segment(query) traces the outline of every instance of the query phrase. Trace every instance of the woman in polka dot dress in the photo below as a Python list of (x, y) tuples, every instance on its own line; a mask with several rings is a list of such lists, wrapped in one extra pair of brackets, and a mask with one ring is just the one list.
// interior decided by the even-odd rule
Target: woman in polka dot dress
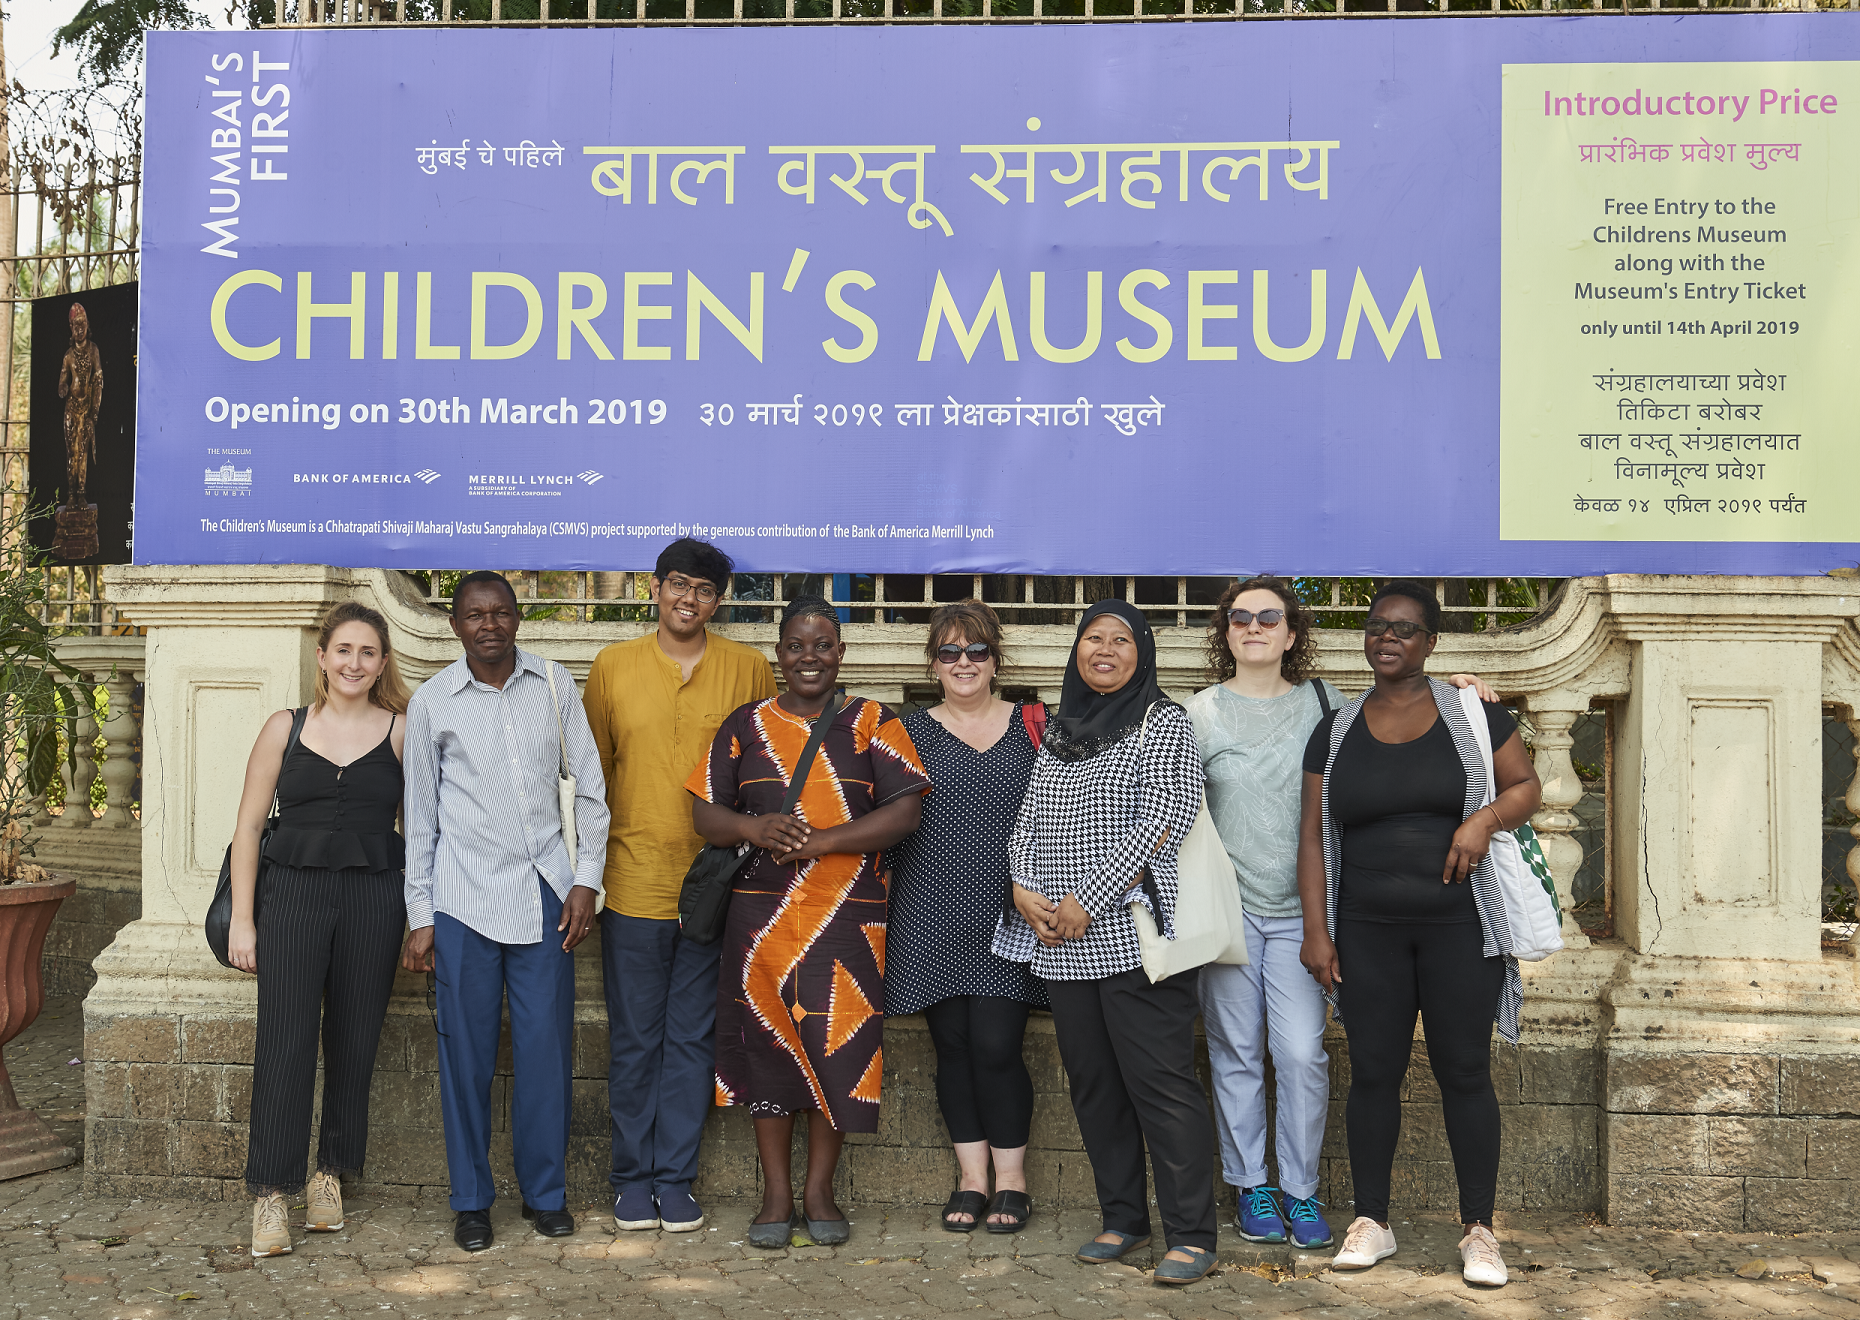
[[(932, 782), (918, 830), (894, 849), (885, 1002), (888, 1016), (924, 1012), (937, 1056), (937, 1095), (960, 1167), (960, 1183), (942, 1213), (947, 1231), (970, 1232), (985, 1221), (990, 1233), (1016, 1233), (1032, 1212), (1023, 1168), (1033, 1102), (1033, 1087), (1021, 1053), (1029, 1008), (1047, 1006), (1044, 985), (1026, 965), (1000, 958), (989, 949), (1010, 886), (1008, 843), (1032, 770), (1044, 724), (1044, 707), (1007, 702), (994, 693), (1002, 663), (1001, 624), (993, 609), (976, 599), (940, 606), (931, 619), (925, 654), (944, 691), (942, 704), (907, 715), (904, 724)], [(996, 1195), (988, 1198), (991, 1163)]]

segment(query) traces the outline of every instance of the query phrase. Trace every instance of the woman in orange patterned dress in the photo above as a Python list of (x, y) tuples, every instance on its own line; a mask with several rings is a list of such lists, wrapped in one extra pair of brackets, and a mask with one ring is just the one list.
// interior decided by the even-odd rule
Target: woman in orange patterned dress
[[(708, 757), (689, 778), (695, 831), (716, 846), (748, 845), (760, 850), (736, 878), (724, 933), (717, 1020), (717, 1103), (747, 1105), (754, 1119), (766, 1197), (748, 1236), (754, 1246), (785, 1247), (801, 1226), (794, 1207), (789, 1161), (795, 1114), (808, 1112), (808, 1162), (801, 1209), (808, 1235), (820, 1246), (847, 1241), (848, 1225), (831, 1192), (844, 1133), (877, 1131), (882, 1066), (883, 982), (887, 890), (878, 855), (916, 829), (929, 781), (903, 723), (889, 708), (865, 698), (837, 701), (836, 680), (844, 649), (836, 611), (819, 597), (799, 597), (785, 609), (777, 652), (787, 691), (778, 697), (743, 706), (724, 719)], [(815, 721), (831, 704), (836, 711), (792, 815), (780, 815), (780, 805)]]

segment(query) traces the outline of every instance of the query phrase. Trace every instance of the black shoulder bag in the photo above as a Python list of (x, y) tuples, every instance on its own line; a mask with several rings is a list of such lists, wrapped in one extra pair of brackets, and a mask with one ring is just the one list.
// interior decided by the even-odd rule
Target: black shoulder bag
[[(758, 849), (746, 844), (722, 847), (706, 843), (692, 863), (683, 882), (679, 903), (679, 917), (682, 936), (701, 946), (715, 944), (722, 936), (735, 879)], [(791, 814), (828, 729), (843, 708), (835, 692), (818, 719), (800, 755), (778, 814)]]
[[(229, 957), (229, 940), (232, 911), (231, 872), (231, 845), (229, 844), (222, 863), (215, 894), (206, 915), (204, 926), (207, 943), (222, 966), (233, 967)], [(272, 809), (261, 835), (253, 899), (253, 911), (255, 921), (262, 896), (266, 865), (265, 846), (279, 824), (280, 808), (275, 790)], [(290, 735), (279, 768), (279, 776), (296, 746), (308, 712), (308, 706), (294, 711)]]

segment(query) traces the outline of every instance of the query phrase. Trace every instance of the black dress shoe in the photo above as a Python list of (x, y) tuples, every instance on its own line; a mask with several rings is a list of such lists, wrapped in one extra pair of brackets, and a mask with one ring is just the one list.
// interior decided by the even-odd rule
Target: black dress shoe
[(469, 1210), (458, 1212), (455, 1223), (454, 1240), (459, 1247), (469, 1252), (483, 1251), (493, 1244), (494, 1237), (488, 1210)]
[(521, 1207), (523, 1219), (532, 1220), (536, 1232), (544, 1236), (555, 1237), (572, 1236), (576, 1230), (572, 1214), (566, 1210), (537, 1210), (525, 1204)]

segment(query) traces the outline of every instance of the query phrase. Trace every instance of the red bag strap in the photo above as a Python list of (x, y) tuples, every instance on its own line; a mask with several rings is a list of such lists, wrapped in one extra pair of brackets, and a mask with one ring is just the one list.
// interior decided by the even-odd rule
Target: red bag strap
[(1030, 739), (1036, 751), (1042, 746), (1044, 733), (1047, 722), (1047, 712), (1043, 703), (1034, 702), (1023, 704), (1021, 709), (1022, 719)]

